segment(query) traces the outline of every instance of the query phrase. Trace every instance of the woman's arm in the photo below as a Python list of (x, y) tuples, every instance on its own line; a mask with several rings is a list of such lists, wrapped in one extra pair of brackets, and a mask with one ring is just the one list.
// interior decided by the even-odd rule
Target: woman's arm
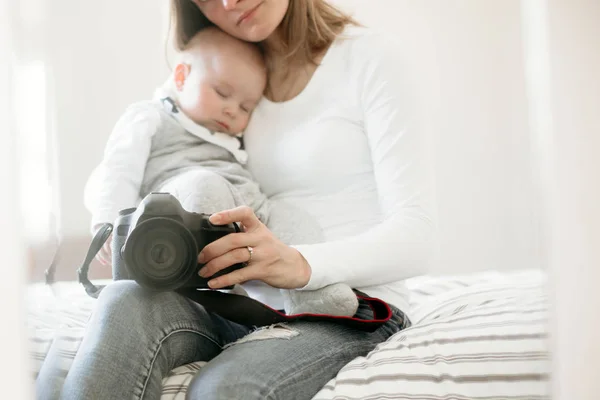
[(345, 239), (318, 244), (294, 246), (306, 259), (312, 270), (310, 281), (303, 289), (313, 290), (338, 282), (343, 282), (353, 287), (362, 287), (387, 283), (426, 273), (435, 251), (433, 211), (433, 191), (426, 139), (414, 122), (418, 119), (412, 110), (414, 101), (410, 94), (407, 78), (400, 67), (391, 45), (378, 35), (369, 34), (356, 40), (352, 53), (357, 67), (352, 73), (360, 83), (358, 96), (364, 115), (364, 128), (369, 143), (382, 214), (381, 223), (370, 230)]

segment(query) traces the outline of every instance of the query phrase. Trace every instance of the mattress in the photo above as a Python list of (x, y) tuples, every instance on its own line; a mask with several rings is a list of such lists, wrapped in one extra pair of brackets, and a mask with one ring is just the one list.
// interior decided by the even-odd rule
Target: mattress
[[(511, 273), (488, 272), (459, 276), (423, 276), (406, 281), (411, 293), (413, 326), (393, 336), (366, 356), (357, 358), (344, 367), (314, 398), (319, 399), (511, 399), (549, 399), (549, 369), (547, 345), (547, 297), (544, 290), (545, 276), (540, 271), (530, 270)], [(59, 354), (62, 369), (68, 370), (81, 342), (87, 320), (93, 309), (95, 300), (87, 296), (81, 286), (74, 282), (59, 282), (51, 288), (42, 284), (33, 284), (28, 287), (28, 323), (31, 376), (35, 380), (53, 342), (52, 350)], [(204, 363), (198, 362), (174, 369), (163, 381), (162, 400), (183, 400), (190, 381)]]

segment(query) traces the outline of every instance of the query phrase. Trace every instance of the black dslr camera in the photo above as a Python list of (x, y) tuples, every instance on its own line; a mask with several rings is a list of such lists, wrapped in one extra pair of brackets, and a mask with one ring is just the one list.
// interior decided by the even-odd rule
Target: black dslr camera
[[(113, 279), (133, 279), (143, 287), (164, 291), (188, 288), (208, 288), (208, 279), (199, 276), (198, 271), (202, 265), (197, 262), (198, 253), (208, 244), (230, 233), (241, 232), (237, 224), (221, 225), (214, 225), (209, 222), (209, 215), (186, 211), (172, 194), (155, 192), (147, 195), (137, 208), (123, 209), (114, 224), (112, 246)], [(233, 265), (217, 273), (212, 278), (223, 275), (246, 266), (242, 263)]]

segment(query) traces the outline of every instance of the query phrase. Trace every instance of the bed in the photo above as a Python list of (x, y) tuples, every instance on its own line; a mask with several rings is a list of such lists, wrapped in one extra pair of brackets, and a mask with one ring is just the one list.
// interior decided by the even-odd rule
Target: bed
[[(546, 277), (537, 269), (512, 273), (486, 272), (469, 275), (440, 277), (430, 276), (419, 277), (407, 281), (412, 294), (413, 326), (395, 335), (380, 345), (365, 357), (360, 357), (347, 364), (313, 399), (336, 399), (457, 399), (520, 399), (534, 400), (550, 398), (547, 332), (548, 308), (544, 288)], [(32, 284), (28, 289), (28, 321), (32, 379), (36, 378), (53, 341), (60, 343), (52, 349), (60, 353), (61, 368), (68, 370), (80, 344), (86, 322), (95, 304), (75, 282), (59, 282), (52, 289), (41, 284)], [(176, 368), (164, 379), (162, 400), (183, 400), (189, 382), (204, 363), (199, 362)]]

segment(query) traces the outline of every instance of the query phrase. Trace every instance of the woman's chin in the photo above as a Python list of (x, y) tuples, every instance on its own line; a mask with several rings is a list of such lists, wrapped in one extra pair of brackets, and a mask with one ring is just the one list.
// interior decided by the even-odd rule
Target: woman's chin
[(244, 31), (244, 35), (243, 40), (250, 42), (255, 42), (253, 43), (261, 42), (265, 40), (270, 36), (272, 30), (262, 29), (258, 27), (256, 28), (258, 29), (251, 29), (245, 32)]
[(260, 42), (266, 39), (276, 30), (276, 26), (272, 26), (266, 21), (253, 21), (244, 25), (236, 27), (238, 28), (234, 35), (240, 39), (250, 42)]

